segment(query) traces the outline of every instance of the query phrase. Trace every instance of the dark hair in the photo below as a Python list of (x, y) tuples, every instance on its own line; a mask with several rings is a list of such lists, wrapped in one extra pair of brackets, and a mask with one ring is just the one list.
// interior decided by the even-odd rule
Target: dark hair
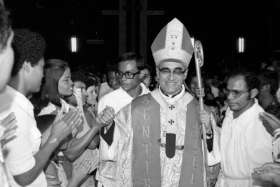
[(120, 63), (124, 61), (133, 60), (137, 61), (136, 62), (136, 65), (138, 69), (138, 70), (142, 70), (144, 67), (144, 61), (142, 57), (136, 53), (134, 52), (125, 52), (127, 53), (123, 53), (118, 59), (118, 63)]
[(86, 83), (87, 77), (87, 72), (81, 69), (73, 72), (72, 71), (71, 78), (73, 82), (78, 81), (82, 81), (80, 82)]
[(259, 90), (260, 82), (257, 76), (254, 72), (251, 72), (246, 70), (240, 69), (241, 70), (237, 70), (231, 71), (233, 72), (229, 74), (227, 81), (231, 78), (237, 77), (238, 76), (242, 76), (244, 79), (246, 83), (247, 88), (249, 91), (253, 89), (255, 89)]
[(37, 127), (40, 131), (42, 135), (53, 123), (55, 121), (56, 115), (52, 114), (45, 114), (47, 115), (36, 116), (35, 118), (37, 125)]
[(7, 43), (8, 39), (10, 36), (12, 32), (11, 25), (9, 18), (9, 12), (7, 11), (2, 3), (0, 3), (0, 52), (7, 47)]
[(107, 74), (110, 72), (117, 72), (118, 70), (117, 64), (116, 63), (108, 62), (106, 65), (105, 70)]
[(270, 93), (275, 96), (276, 93), (278, 88), (278, 79), (277, 72), (269, 70), (264, 70), (264, 71), (260, 73), (258, 79), (259, 77), (260, 85), (260, 89), (265, 85), (270, 85)]
[(43, 86), (41, 94), (41, 100), (45, 102), (44, 103), (48, 104), (50, 102), (58, 106), (61, 106), (59, 93), (58, 90), (58, 84), (59, 80), (67, 68), (69, 68), (69, 66), (67, 62), (59, 59), (50, 59), (46, 61), (45, 70), (45, 74)]
[(144, 64), (142, 68), (141, 66), (142, 70), (147, 69), (152, 76), (153, 72), (153, 69), (149, 64), (145, 63)]
[(15, 58), (14, 61), (14, 65), (12, 71), (12, 76), (15, 76), (19, 71), (22, 67), (22, 66), (25, 61), (29, 62), (32, 66), (34, 66), (38, 64), (39, 60), (43, 58), (45, 52), (46, 44), (44, 39), (39, 33), (33, 32), (27, 29), (17, 29), (19, 30), (15, 30), (15, 32), (14, 39), (12, 44), (14, 49)]
[(88, 89), (88, 87), (93, 85), (94, 86), (100, 86), (101, 82), (100, 78), (98, 76), (91, 73), (88, 73), (87, 78), (85, 84), (86, 82), (86, 86)]
[(81, 82), (85, 83), (87, 89), (90, 86), (94, 85), (95, 86), (99, 86), (100, 82), (99, 78), (97, 77), (99, 76), (94, 75), (94, 74), (87, 71), (83, 69), (79, 69), (79, 70), (72, 72), (71, 77), (71, 78), (73, 82), (77, 81), (81, 81)]

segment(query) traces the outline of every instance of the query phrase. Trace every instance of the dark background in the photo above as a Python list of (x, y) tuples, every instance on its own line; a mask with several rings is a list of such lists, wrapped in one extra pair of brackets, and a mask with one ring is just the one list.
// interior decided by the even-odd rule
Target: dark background
[[(69, 61), (73, 67), (82, 66), (90, 68), (95, 71), (104, 71), (105, 64), (114, 63), (119, 54), (123, 52), (132, 50), (142, 54), (148, 64), (153, 65), (153, 61), (150, 50), (150, 46), (159, 31), (163, 27), (174, 17), (179, 18), (187, 28), (191, 35), (200, 40), (203, 44), (205, 56), (205, 68), (213, 73), (218, 73), (223, 66), (230, 68), (237, 65), (247, 65), (252, 67), (256, 67), (263, 61), (269, 58), (272, 53), (280, 49), (280, 30), (279, 26), (280, 0), (254, 1), (227, 0), (221, 1), (181, 1), (173, 0), (169, 1), (157, 0), (56, 0), (8, 0), (5, 3), (11, 13), (14, 28), (21, 28), (26, 27), (39, 32), (44, 36), (48, 44), (46, 58), (62, 58)], [(75, 35), (79, 37), (79, 49), (78, 53), (72, 54), (69, 49), (69, 39), (71, 35)], [(236, 41), (239, 36), (245, 37), (245, 54), (237, 54), (236, 45)], [(146, 10), (150, 14), (143, 19), (143, 12)], [(115, 13), (121, 12), (120, 16)]]

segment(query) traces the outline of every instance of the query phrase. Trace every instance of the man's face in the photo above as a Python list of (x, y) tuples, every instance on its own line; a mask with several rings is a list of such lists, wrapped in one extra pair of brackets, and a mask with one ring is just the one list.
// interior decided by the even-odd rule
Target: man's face
[(117, 75), (115, 71), (110, 71), (108, 74), (108, 83), (110, 87), (114, 89), (114, 90), (119, 88), (120, 84), (119, 86), (119, 80)]
[(250, 93), (247, 87), (247, 85), (245, 81), (243, 76), (239, 75), (241, 76), (230, 77), (227, 83), (227, 97), (228, 105), (233, 112), (237, 112), (241, 114), (241, 113), (245, 111), (251, 102)]
[[(134, 89), (138, 86), (140, 82), (139, 71), (137, 67), (136, 61), (134, 60), (129, 60), (121, 62), (120, 62), (118, 67), (119, 73), (120, 86), (125, 90), (128, 92)], [(128, 75), (130, 76), (127, 76)]]
[(7, 42), (7, 45), (0, 54), (0, 88), (0, 92), (2, 91), (9, 80), (14, 61), (14, 52), (11, 45), (13, 38), (13, 33), (11, 33), (9, 38)]
[(33, 93), (39, 92), (40, 90), (42, 79), (44, 75), (44, 68), (45, 62), (43, 58), (41, 58), (37, 64), (33, 66), (30, 65), (29, 77), (28, 82), (29, 80), (30, 91)]
[(163, 62), (158, 66), (157, 71), (157, 75), (159, 79), (159, 84), (161, 89), (164, 93), (169, 95), (173, 95), (177, 93), (181, 90), (182, 86), (183, 85), (187, 75), (187, 70), (183, 65), (182, 63), (175, 62), (169, 61), (165, 61), (167, 62)]

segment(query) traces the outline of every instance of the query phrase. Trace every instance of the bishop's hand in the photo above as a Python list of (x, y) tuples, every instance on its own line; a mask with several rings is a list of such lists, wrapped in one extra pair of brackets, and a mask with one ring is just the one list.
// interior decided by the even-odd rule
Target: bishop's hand
[(207, 135), (212, 135), (211, 119), (211, 113), (209, 111), (203, 110), (201, 111), (200, 112), (200, 120), (203, 125), (204, 125), (206, 132)]

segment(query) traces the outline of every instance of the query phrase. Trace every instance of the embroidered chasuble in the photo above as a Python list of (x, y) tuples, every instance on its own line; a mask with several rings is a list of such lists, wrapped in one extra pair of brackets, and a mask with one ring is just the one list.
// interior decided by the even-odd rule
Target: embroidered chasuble
[[(151, 94), (145, 95), (135, 99), (132, 103), (122, 109), (117, 115), (115, 119), (115, 125), (119, 128), (120, 138), (112, 140), (117, 142), (118, 149), (115, 154), (116, 161), (109, 162), (101, 164), (99, 171), (99, 182), (105, 187), (109, 186), (142, 187), (160, 187), (183, 187), (187, 186), (198, 187), (203, 187), (203, 161), (201, 141), (201, 135), (197, 105), (197, 101), (192, 98), (188, 93), (184, 94), (178, 101), (171, 105), (165, 102), (161, 97), (158, 90), (154, 90)], [(171, 134), (173, 146), (175, 150), (174, 154), (168, 155), (167, 147), (170, 142), (167, 141), (169, 134)]]

